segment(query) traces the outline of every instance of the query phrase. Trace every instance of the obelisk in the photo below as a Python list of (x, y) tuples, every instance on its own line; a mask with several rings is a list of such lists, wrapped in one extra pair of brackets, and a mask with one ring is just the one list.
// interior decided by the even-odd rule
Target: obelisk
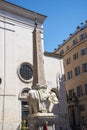
[(37, 23), (35, 23), (35, 27), (33, 33), (33, 81), (32, 90), (30, 90), (29, 95), (29, 102), (30, 114), (28, 118), (29, 126), (29, 130), (43, 130), (43, 128), (45, 124), (45, 122), (48, 122), (48, 126), (47, 127), (51, 130), (56, 130), (52, 128), (55, 123), (56, 116), (52, 113), (49, 113), (48, 110), (48, 105), (50, 105), (50, 103), (48, 101), (47, 87), (45, 78), (44, 63), (43, 51), (42, 46), (42, 42), (40, 30), (37, 27)]
[(46, 84), (45, 76), (44, 71), (44, 62), (43, 53), (42, 46), (41, 33), (39, 29), (37, 29), (37, 23), (35, 23), (35, 27), (33, 33), (33, 88), (37, 89), (36, 88), (38, 89), (38, 87), (45, 86)]

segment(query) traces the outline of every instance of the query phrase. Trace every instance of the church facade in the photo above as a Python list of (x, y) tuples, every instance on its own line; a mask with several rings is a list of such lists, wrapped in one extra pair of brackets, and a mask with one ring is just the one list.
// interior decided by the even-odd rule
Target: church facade
[(29, 10), (20, 7), (4, 1), (1, 1), (0, 4), (0, 130), (21, 130), (21, 124), (22, 120), (26, 120), (27, 122), (27, 116), (29, 115), (29, 111), (27, 101), (27, 96), (28, 92), (32, 89), (33, 76), (33, 38), (32, 33), (35, 27), (35, 20), (37, 17), (37, 27), (41, 34), (41, 42), (43, 51), (45, 74), (46, 82), (48, 90), (48, 91), (52, 88), (56, 87), (59, 91), (59, 104), (54, 106), (53, 110), (54, 114), (58, 115), (58, 119), (56, 127), (57, 130), (60, 129), (64, 130), (69, 129), (69, 123), (66, 98), (66, 93), (64, 83), (64, 78), (63, 63), (62, 58), (60, 55), (56, 55), (53, 53), (44, 52), (44, 37), (43, 24), (46, 17), (45, 15), (39, 14)]

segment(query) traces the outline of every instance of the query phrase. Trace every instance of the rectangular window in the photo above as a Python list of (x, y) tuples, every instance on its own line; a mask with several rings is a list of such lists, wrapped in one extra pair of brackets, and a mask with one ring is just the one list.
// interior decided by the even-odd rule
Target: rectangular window
[(82, 86), (77, 86), (77, 96), (79, 97), (83, 95), (82, 88)]
[(62, 56), (64, 54), (64, 50), (61, 50), (60, 53)]
[[(27, 121), (27, 118), (29, 114), (29, 110), (28, 106), (27, 101), (22, 101), (21, 104), (21, 110), (22, 116), (22, 120), (26, 120)], [(27, 122), (26, 123), (27, 126)]]
[(68, 80), (69, 79), (73, 78), (72, 77), (72, 71), (68, 72), (67, 73)]
[(67, 50), (69, 50), (69, 46), (67, 44), (66, 49)]
[(80, 74), (80, 67), (79, 66), (75, 68), (75, 76)]
[(78, 53), (77, 51), (74, 55), (74, 60), (78, 59)]
[(70, 90), (69, 91), (69, 98), (71, 101), (74, 96), (74, 89)]
[(71, 61), (70, 56), (66, 61), (66, 63), (67, 65), (71, 63)]
[(87, 93), (87, 82), (84, 86), (85, 92), (86, 95)]
[(86, 35), (86, 31), (84, 34), (83, 32), (80, 36), (80, 41), (86, 38), (87, 36)]
[(82, 56), (87, 54), (87, 46), (85, 49), (84, 47), (81, 51), (81, 54)]
[(87, 72), (87, 63), (83, 63), (85, 64), (82, 64), (82, 70), (83, 72)]
[(79, 109), (80, 111), (84, 111), (85, 110), (85, 106), (83, 105), (79, 105)]
[(73, 45), (74, 45), (78, 42), (76, 37), (73, 41)]

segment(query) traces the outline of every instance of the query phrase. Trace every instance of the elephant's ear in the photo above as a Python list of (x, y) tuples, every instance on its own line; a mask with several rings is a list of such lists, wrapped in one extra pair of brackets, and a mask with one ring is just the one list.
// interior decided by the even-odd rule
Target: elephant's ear
[(27, 102), (29, 106), (29, 93), (27, 96)]
[(55, 93), (58, 98), (59, 94), (59, 93), (57, 88), (52, 88), (51, 91)]
[(27, 94), (27, 102), (29, 106), (30, 98), (30, 91), (33, 89), (29, 89), (28, 93)]
[(50, 91), (49, 96), (49, 101), (54, 104), (58, 104), (59, 102), (59, 101), (55, 93), (56, 92)]

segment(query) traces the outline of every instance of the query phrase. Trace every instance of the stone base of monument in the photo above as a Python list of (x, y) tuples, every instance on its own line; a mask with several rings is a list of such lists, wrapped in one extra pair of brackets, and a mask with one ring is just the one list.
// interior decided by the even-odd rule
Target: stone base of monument
[(55, 130), (55, 125), (57, 121), (57, 116), (52, 113), (36, 113), (28, 116), (29, 130), (43, 130), (43, 129), (45, 122), (48, 122), (48, 127), (47, 125), (48, 129), (49, 130)]

